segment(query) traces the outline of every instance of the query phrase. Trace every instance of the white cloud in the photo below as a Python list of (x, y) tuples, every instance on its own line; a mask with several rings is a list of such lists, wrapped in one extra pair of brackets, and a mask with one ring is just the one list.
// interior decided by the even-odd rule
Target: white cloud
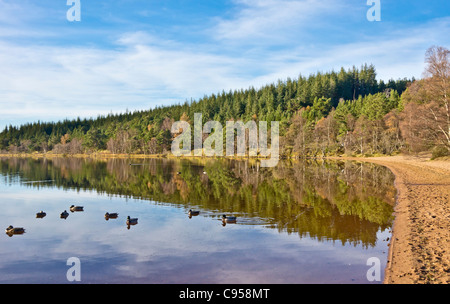
[(106, 50), (98, 48), (83, 47), (33, 46), (21, 46), (10, 43), (0, 42), (0, 64), (2, 71), (0, 78), (0, 105), (3, 116), (25, 116), (34, 121), (78, 116), (95, 116), (113, 111), (119, 111), (148, 108), (166, 102), (181, 102), (192, 97), (196, 99), (206, 94), (215, 93), (222, 89), (239, 87), (242, 82), (237, 76), (240, 59), (198, 51), (192, 48), (173, 43), (168, 45), (163, 42), (159, 45), (145, 44), (151, 41), (134, 41), (137, 34), (133, 34), (121, 36), (119, 48)]
[(266, 52), (259, 57), (267, 68), (267, 72), (253, 79), (254, 84), (272, 83), (278, 79), (285, 79), (289, 77), (297, 77), (300, 73), (305, 76), (318, 71), (325, 72), (333, 70), (338, 71), (341, 67), (350, 68), (354, 65), (358, 68), (365, 63), (372, 64), (376, 67), (378, 78), (384, 80), (416, 77), (416, 79), (421, 78), (425, 66), (424, 57), (426, 49), (434, 44), (450, 47), (450, 38), (447, 34), (450, 30), (450, 18), (444, 18), (420, 25), (398, 28), (381, 32), (373, 32), (371, 36), (364, 36), (358, 40), (346, 43), (312, 45), (308, 47), (297, 45), (277, 51)]
[[(142, 30), (121, 33), (116, 30), (108, 35), (109, 46), (92, 45), (74, 46), (55, 45), (57, 36), (54, 32), (24, 26), (17, 30), (23, 37), (36, 31), (41, 37), (52, 36), (53, 44), (15, 42), (7, 37), (17, 37), (16, 32), (0, 31), (0, 66), (2, 70), (0, 77), (0, 129), (12, 122), (59, 120), (68, 117), (95, 117), (99, 114), (149, 108), (156, 105), (182, 102), (225, 90), (257, 87), (289, 77), (295, 78), (300, 74), (307, 75), (312, 73), (367, 63), (374, 63), (380, 79), (412, 77), (419, 78), (423, 69), (423, 58), (426, 48), (434, 44), (449, 46), (450, 17), (416, 25), (400, 26), (386, 22), (375, 28), (379, 30), (364, 34), (358, 32), (350, 41), (326, 41), (323, 37), (307, 38), (317, 25), (319, 31), (338, 22), (344, 13), (355, 20), (354, 11), (361, 13), (367, 6), (348, 7), (350, 2), (341, 2), (338, 7), (334, 1), (289, 1), (235, 0), (236, 10), (215, 19), (215, 26), (201, 33), (202, 37), (195, 41), (181, 42), (174, 37), (166, 40)], [(0, 24), (0, 29), (5, 29), (5, 25)], [(353, 32), (352, 27), (344, 30)]]
[(346, 7), (345, 2), (341, 2), (326, 0), (319, 1), (315, 0), (304, 0), (300, 1), (284, 0), (236, 0), (235, 3), (240, 9), (235, 15), (230, 18), (217, 18), (217, 25), (211, 30), (217, 40), (225, 40), (228, 42), (248, 43), (270, 45), (280, 43), (293, 42), (292, 38), (299, 39), (308, 34), (308, 29), (323, 26), (323, 23), (327, 22), (328, 16), (332, 14), (339, 15)]

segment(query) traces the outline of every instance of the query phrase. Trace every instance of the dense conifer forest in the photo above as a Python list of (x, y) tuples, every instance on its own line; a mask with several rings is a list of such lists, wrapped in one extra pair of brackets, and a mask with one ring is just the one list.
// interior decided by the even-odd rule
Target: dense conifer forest
[(195, 113), (202, 113), (203, 123), (212, 120), (225, 124), (227, 120), (242, 121), (280, 121), (280, 154), (285, 157), (340, 155), (368, 155), (381, 154), (390, 155), (400, 152), (432, 151), (435, 156), (448, 155), (450, 147), (450, 108), (449, 103), (450, 72), (449, 49), (433, 46), (428, 49), (425, 55), (427, 66), (422, 79), (377, 80), (375, 66), (366, 64), (346, 70), (316, 73), (308, 76), (301, 75), (295, 79), (280, 80), (259, 88), (250, 88), (213, 94), (196, 100), (139, 111), (55, 122), (34, 122), (18, 126), (8, 126), (0, 134), (0, 152), (4, 154), (31, 153), (86, 154), (105, 151), (116, 154), (169, 154), (174, 135), (170, 128), (175, 121), (184, 120), (192, 123)]

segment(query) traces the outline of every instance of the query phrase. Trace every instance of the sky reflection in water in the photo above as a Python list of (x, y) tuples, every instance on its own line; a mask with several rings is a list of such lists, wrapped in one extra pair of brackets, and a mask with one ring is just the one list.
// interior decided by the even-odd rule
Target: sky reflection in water
[[(100, 161), (65, 159), (46, 160), (16, 159), (2, 159), (0, 175), (0, 225), (3, 229), (10, 225), (27, 229), (24, 235), (0, 236), (0, 283), (66, 283), (67, 258), (78, 257), (81, 262), (81, 283), (356, 283), (367, 283), (366, 274), (370, 267), (366, 265), (368, 257), (378, 257), (381, 261), (381, 271), (385, 267), (388, 249), (386, 238), (389, 237), (395, 193), (392, 174), (384, 168), (353, 163), (323, 164), (284, 163), (275, 170), (258, 168), (254, 163), (223, 161), (196, 161), (136, 160), (137, 166), (130, 166), (131, 160)], [(223, 225), (220, 219), (223, 213), (238, 215), (238, 223)], [(128, 215), (139, 218), (139, 223), (128, 228), (125, 221)], [(105, 212), (119, 212), (119, 218), (105, 221)], [(84, 212), (69, 212), (71, 204), (84, 206)], [(187, 214), (190, 208), (200, 211), (200, 215), (189, 218)], [(66, 209), (70, 216), (64, 220), (58, 216)], [(48, 214), (39, 220), (35, 214), (42, 210)]]

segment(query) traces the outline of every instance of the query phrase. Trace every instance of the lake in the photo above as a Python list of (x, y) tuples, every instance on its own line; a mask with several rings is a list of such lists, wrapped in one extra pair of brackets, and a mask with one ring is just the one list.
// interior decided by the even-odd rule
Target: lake
[[(276, 168), (262, 168), (255, 160), (203, 159), (111, 159), (100, 160), (77, 158), (0, 158), (0, 228), (6, 229), (9, 225), (25, 228), (24, 234), (1, 234), (0, 239), (0, 283), (69, 283), (70, 274), (77, 274), (80, 283), (140, 283), (285, 284), (310, 283), (380, 284), (383, 279), (388, 254), (396, 192), (393, 174), (385, 167), (367, 163), (334, 161), (280, 161)], [(369, 281), (367, 275), (373, 265), (367, 262), (373, 258), (380, 263), (375, 270), (381, 270), (381, 280)], [(222, 223), (223, 214), (237, 217), (236, 223)], [(70, 212), (70, 205), (84, 206), (82, 212)], [(138, 225), (127, 225), (127, 216), (138, 219)], [(106, 212), (119, 214), (117, 219), (105, 219)], [(190, 209), (200, 211), (197, 216), (187, 216)], [(65, 220), (59, 216), (65, 209), (70, 214)], [(79, 264), (67, 263), (70, 258), (78, 258)], [(42, 219), (35, 216), (41, 210), (47, 214)]]

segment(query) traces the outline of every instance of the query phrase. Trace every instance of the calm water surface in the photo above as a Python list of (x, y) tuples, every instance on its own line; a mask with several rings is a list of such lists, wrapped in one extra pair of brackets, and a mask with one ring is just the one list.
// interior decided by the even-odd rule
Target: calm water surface
[[(24, 234), (10, 236), (4, 232), (0, 239), (0, 283), (68, 283), (66, 274), (70, 267), (66, 261), (71, 257), (77, 257), (81, 263), (81, 283), (321, 283), (382, 283), (368, 281), (366, 275), (371, 266), (366, 261), (373, 256), (381, 261), (381, 280), (386, 263), (395, 199), (394, 177), (386, 168), (374, 165), (351, 162), (280, 162), (276, 168), (260, 168), (257, 162), (222, 160), (136, 160), (124, 159), (98, 160), (65, 158), (57, 159), (36, 159), (0, 158), (0, 228), (4, 229), (10, 225), (26, 228)], [(224, 214), (237, 216), (237, 223), (223, 225), (220, 217)], [(138, 218), (138, 225), (126, 226), (126, 216)], [(71, 204), (84, 206), (84, 212), (69, 212)], [(118, 212), (119, 218), (104, 220), (105, 212)], [(200, 210), (199, 216), (188, 217), (188, 209)], [(69, 213), (68, 219), (60, 219), (60, 213), (66, 209)], [(42, 210), (48, 214), (43, 218), (36, 218), (36, 213)]]

